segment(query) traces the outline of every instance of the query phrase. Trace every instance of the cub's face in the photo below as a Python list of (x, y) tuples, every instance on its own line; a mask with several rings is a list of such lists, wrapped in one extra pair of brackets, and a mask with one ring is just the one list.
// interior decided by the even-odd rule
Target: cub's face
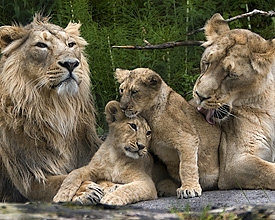
[(124, 113), (121, 111), (119, 102), (112, 101), (107, 104), (105, 109), (106, 119), (109, 124), (109, 135), (112, 141), (118, 150), (123, 152), (126, 156), (131, 158), (136, 159), (143, 157), (147, 154), (149, 145), (151, 138), (151, 130), (148, 124), (145, 119), (140, 116), (134, 118), (130, 118), (126, 117)]
[[(89, 83), (89, 71), (87, 62), (83, 54), (84, 46), (87, 44), (85, 40), (79, 36), (79, 30), (80, 25), (71, 23), (64, 29), (56, 25), (51, 24), (47, 22), (35, 21), (25, 27), (5, 26), (0, 29), (0, 31), (2, 36), (8, 32), (12, 36), (4, 36), (8, 39), (12, 40), (12, 43), (10, 42), (3, 43), (3, 37), (1, 47), (3, 55), (9, 55), (7, 58), (6, 63), (13, 59), (13, 62), (20, 62), (17, 72), (24, 73), (19, 77), (23, 77), (28, 87), (31, 86), (35, 89), (43, 89), (49, 91), (53, 91), (60, 95), (73, 95), (77, 93), (83, 80)], [(16, 31), (16, 35), (12, 33)]]
[(127, 70), (116, 70), (116, 77), (121, 84), (119, 90), (121, 96), (120, 105), (123, 111), (125, 112), (126, 116), (131, 118), (136, 116), (151, 108), (154, 104), (156, 98), (159, 94), (162, 80), (158, 74), (151, 70), (146, 68), (138, 68), (131, 71)]

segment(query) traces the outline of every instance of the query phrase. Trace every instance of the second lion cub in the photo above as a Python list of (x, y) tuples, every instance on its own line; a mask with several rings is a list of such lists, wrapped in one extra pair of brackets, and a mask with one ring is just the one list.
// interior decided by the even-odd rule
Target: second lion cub
[[(201, 195), (202, 189), (207, 190), (217, 188), (217, 182), (219, 173), (218, 154), (218, 149), (220, 138), (220, 131), (218, 127), (208, 124), (200, 113), (189, 103), (166, 84), (156, 72), (146, 68), (139, 68), (132, 70), (127, 70), (117, 69), (115, 74), (116, 79), (121, 83), (120, 88), (121, 98), (120, 105), (125, 114), (130, 118), (140, 115), (146, 119), (152, 130), (151, 150), (156, 155), (164, 162), (171, 177), (179, 183), (177, 187), (180, 186), (177, 190), (177, 194), (178, 198), (187, 198)], [(166, 186), (171, 190), (172, 187), (170, 183)], [(165, 191), (160, 193), (165, 195)]]
[[(58, 192), (54, 198), (54, 202), (60, 202), (77, 201), (83, 204), (94, 203), (92, 204), (101, 203), (111, 205), (124, 205), (144, 200), (156, 199), (157, 197), (155, 186), (151, 178), (151, 174), (153, 163), (152, 159), (148, 153), (149, 142), (151, 138), (151, 131), (146, 121), (141, 117), (131, 119), (127, 118), (120, 108), (118, 101), (110, 101), (105, 108), (106, 119), (109, 125), (109, 133), (106, 139), (95, 154), (88, 165), (75, 170), (70, 173), (63, 182)], [(105, 194), (96, 182), (103, 180), (110, 181), (114, 183), (118, 183), (118, 187), (114, 190)]]

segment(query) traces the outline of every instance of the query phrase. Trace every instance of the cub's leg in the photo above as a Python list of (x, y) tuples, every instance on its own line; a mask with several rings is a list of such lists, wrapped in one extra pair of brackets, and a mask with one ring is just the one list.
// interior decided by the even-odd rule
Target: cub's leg
[(156, 184), (156, 186), (158, 194), (158, 196), (163, 197), (176, 196), (177, 194), (176, 192), (179, 185), (180, 184), (176, 184), (172, 179), (164, 179), (160, 181)]
[(220, 176), (218, 185), (220, 189), (244, 188), (245, 189), (260, 189), (262, 188), (275, 190), (275, 164), (266, 161), (256, 156), (249, 154), (244, 154), (242, 155), (238, 155), (238, 158), (234, 159), (234, 158), (229, 162), (223, 166), (223, 168), (220, 173)]
[(60, 188), (55, 196), (54, 195), (53, 201), (56, 202), (67, 202), (72, 200), (73, 196), (74, 196), (81, 185), (82, 182), (88, 179), (91, 179), (96, 180), (96, 171), (87, 166), (85, 166), (78, 169), (72, 171), (66, 178), (63, 182)]
[[(197, 137), (196, 138), (192, 135), (190, 134), (186, 134), (184, 138), (181, 140), (184, 142), (180, 144), (182, 145), (177, 145), (177, 148), (179, 152), (180, 162), (179, 169), (179, 173), (181, 181), (181, 187), (177, 189), (177, 196), (179, 199), (184, 198), (191, 198), (197, 196), (201, 196), (202, 192), (201, 185), (200, 187), (199, 180), (199, 176), (197, 160), (198, 155), (198, 145), (199, 141)], [(190, 143), (188, 144), (183, 144), (185, 143)]]
[(105, 195), (101, 200), (100, 203), (104, 204), (113, 205), (124, 205), (133, 203), (144, 200), (148, 200), (155, 199), (157, 198), (157, 194), (154, 183), (153, 182), (149, 176), (148, 178), (142, 181), (136, 181), (126, 184), (120, 186), (114, 191)]

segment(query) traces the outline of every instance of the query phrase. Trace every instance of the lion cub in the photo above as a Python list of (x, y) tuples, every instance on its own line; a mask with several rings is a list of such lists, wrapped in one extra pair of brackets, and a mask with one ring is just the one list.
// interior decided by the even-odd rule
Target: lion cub
[[(156, 155), (164, 162), (172, 178), (179, 183), (176, 187), (171, 185), (171, 181), (166, 184), (168, 192), (174, 187), (174, 195), (177, 193), (178, 198), (186, 198), (200, 196), (202, 192), (202, 188), (206, 190), (217, 188), (217, 183), (219, 171), (218, 162), (218, 149), (220, 137), (220, 131), (218, 127), (208, 124), (200, 113), (181, 96), (171, 89), (161, 78), (158, 74), (151, 70), (146, 68), (138, 68), (131, 71), (127, 70), (117, 69), (115, 74), (116, 79), (121, 83), (120, 88), (121, 99), (120, 104), (121, 108), (129, 118), (133, 118), (139, 114), (146, 119), (152, 130), (151, 150)], [(164, 191), (162, 194), (167, 195)], [(176, 190), (179, 185), (181, 187)]]
[[(153, 161), (151, 157), (147, 154), (149, 142), (151, 138), (151, 131), (146, 121), (141, 117), (129, 119), (125, 115), (120, 109), (119, 102), (115, 101), (110, 101), (105, 108), (106, 119), (109, 125), (109, 133), (107, 137), (88, 165), (75, 170), (70, 173), (63, 182), (58, 192), (54, 198), (54, 202), (65, 201), (77, 201), (83, 204), (94, 203), (100, 203), (112, 205), (124, 205), (144, 200), (157, 199), (157, 193), (153, 182), (151, 176)], [(95, 183), (101, 180), (105, 180), (122, 184), (115, 185), (117, 188), (111, 192), (104, 194), (99, 185)], [(88, 180), (94, 181), (87, 184)]]

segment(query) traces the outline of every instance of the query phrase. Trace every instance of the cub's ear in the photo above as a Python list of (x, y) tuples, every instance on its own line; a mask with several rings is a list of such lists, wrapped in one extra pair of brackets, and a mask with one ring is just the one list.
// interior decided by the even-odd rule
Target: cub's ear
[(67, 33), (72, 34), (78, 36), (80, 36), (80, 31), (81, 23), (75, 23), (69, 22), (69, 23), (65, 29), (64, 29)]
[(115, 100), (108, 102), (106, 106), (105, 107), (106, 122), (107, 120), (108, 124), (110, 124), (116, 121), (120, 121), (126, 118), (125, 114), (122, 111), (120, 107), (120, 103), (117, 101), (113, 101)]
[(151, 71), (150, 75), (145, 78), (144, 82), (146, 85), (147, 86), (148, 86), (155, 89), (159, 89), (160, 86), (162, 81), (161, 77), (158, 75), (160, 74), (158, 74), (153, 71)]
[(205, 34), (208, 41), (211, 41), (223, 32), (230, 30), (230, 29), (227, 23), (222, 16), (218, 13), (216, 13), (208, 20), (204, 28), (205, 28)]
[(25, 36), (26, 36), (27, 32), (24, 28), (17, 26), (3, 26), (1, 27), (0, 28), (0, 46), (2, 53), (3, 51), (3, 49), (15, 40), (17, 40)]
[(117, 68), (114, 75), (115, 75), (115, 79), (120, 83), (122, 83), (125, 79), (126, 78), (132, 73), (129, 71), (129, 70)]

